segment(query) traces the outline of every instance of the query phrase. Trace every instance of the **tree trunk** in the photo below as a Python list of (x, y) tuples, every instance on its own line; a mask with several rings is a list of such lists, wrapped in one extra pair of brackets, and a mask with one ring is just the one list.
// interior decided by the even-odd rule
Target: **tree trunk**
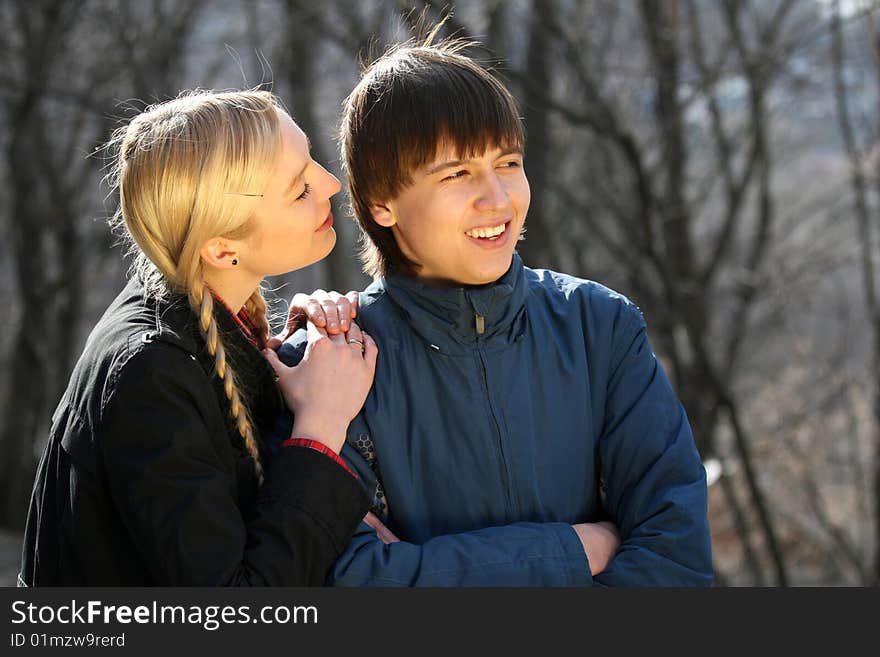
[[(524, 166), (529, 179), (531, 191), (531, 200), (526, 227), (527, 239), (519, 244), (518, 249), (525, 263), (534, 267), (549, 267), (554, 265), (549, 261), (555, 250), (552, 243), (553, 227), (548, 220), (547, 211), (548, 185), (551, 148), (549, 129), (549, 117), (535, 85), (530, 85), (525, 94), (523, 111), (527, 133)], [(549, 73), (550, 43), (547, 30), (543, 23), (543, 16), (554, 14), (556, 4), (551, 0), (533, 0), (530, 12), (526, 75), (529, 80), (542, 81), (542, 86), (550, 80)]]
[[(869, 208), (867, 178), (863, 165), (864, 154), (858, 146), (850, 116), (848, 93), (844, 75), (844, 41), (839, 0), (832, 3), (831, 38), (831, 58), (838, 125), (848, 158), (854, 218), (861, 248), (860, 253), (865, 304), (871, 338), (871, 363), (869, 383), (872, 389), (873, 430), (875, 449), (875, 538), (876, 550), (873, 570), (876, 584), (880, 586), (880, 300), (877, 295), (875, 276), (876, 266), (873, 231)], [(875, 39), (875, 52), (880, 57), (880, 34)]]
[[(286, 39), (282, 54), (282, 67), (290, 93), (290, 97), (285, 99), (291, 111), (292, 117), (310, 139), (312, 158), (327, 168), (332, 168), (329, 154), (324, 146), (325, 131), (337, 122), (337, 117), (316, 117), (315, 104), (318, 74), (317, 69), (321, 60), (319, 53), (323, 43), (312, 26), (313, 22), (309, 14), (322, 9), (305, 0), (286, 0), (284, 5), (285, 11), (285, 32)], [(352, 237), (353, 230), (344, 211), (343, 194), (338, 194), (331, 199), (337, 243), (327, 258), (314, 268), (310, 268), (309, 274), (315, 277), (316, 287), (344, 292), (343, 288), (351, 278), (352, 257), (355, 247)]]
[(39, 172), (33, 170), (32, 131), (44, 129), (38, 107), (38, 91), (33, 87), (26, 92), (10, 117), (11, 137), (6, 153), (7, 165), (13, 191), (12, 212), (14, 219), (9, 224), (18, 296), (17, 302), (23, 311), (13, 337), (6, 398), (3, 405), (7, 419), (0, 434), (0, 453), (5, 455), (0, 461), (0, 476), (4, 489), (0, 511), (0, 525), (18, 529), (24, 526), (35, 467), (33, 449), (34, 441), (45, 427), (48, 388), (51, 376), (47, 369), (46, 345), (41, 342), (41, 329), (48, 325), (47, 307), (52, 301), (48, 296), (47, 274), (40, 247), (45, 237), (45, 219), (38, 211), (38, 189), (34, 182), (39, 179)]

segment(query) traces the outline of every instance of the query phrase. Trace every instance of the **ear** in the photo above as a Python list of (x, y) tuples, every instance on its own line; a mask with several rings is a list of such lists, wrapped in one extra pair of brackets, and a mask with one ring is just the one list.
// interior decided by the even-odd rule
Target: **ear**
[(210, 239), (203, 244), (200, 250), (200, 256), (205, 263), (213, 267), (220, 269), (228, 269), (234, 267), (238, 262), (232, 263), (238, 260), (238, 252), (234, 243), (219, 237), (215, 237)]
[(381, 226), (389, 228), (397, 223), (389, 206), (381, 204), (372, 204), (370, 208), (371, 215), (374, 221)]

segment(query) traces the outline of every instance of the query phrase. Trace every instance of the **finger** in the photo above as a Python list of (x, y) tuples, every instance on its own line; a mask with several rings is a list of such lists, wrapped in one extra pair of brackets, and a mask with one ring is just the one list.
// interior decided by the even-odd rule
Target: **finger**
[(381, 530), (377, 531), (377, 535), (386, 545), (394, 543), (399, 541), (400, 539), (393, 534), (390, 530), (383, 526)]
[(273, 338), (285, 342), (295, 331), (302, 327), (306, 320), (304, 315), (297, 315), (293, 316), (289, 315), (288, 316), (284, 329)]
[(378, 529), (382, 524), (378, 517), (371, 512), (367, 512), (363, 520), (367, 524), (374, 529)]
[(267, 340), (265, 344), (265, 348), (275, 351), (277, 351), (280, 347), (283, 342), (284, 338), (282, 337), (283, 333), (282, 335), (272, 337)]
[(363, 353), (364, 349), (364, 341), (361, 329), (356, 323), (352, 322), (349, 330), (347, 334), (347, 340), (350, 345), (357, 347), (360, 353)]
[(301, 327), (305, 320), (310, 321), (321, 327), (325, 326), (326, 320), (323, 308), (319, 300), (299, 292), (293, 298), (288, 312), (287, 327), (288, 331), (292, 332)]
[(378, 346), (371, 336), (367, 333), (363, 333), (364, 347), (364, 359), (370, 368), (371, 371), (375, 371), (378, 353)]
[(336, 345), (341, 346), (347, 346), (347, 341), (346, 334), (341, 332), (333, 333), (328, 332), (328, 336), (331, 341)]
[(281, 362), (277, 354), (274, 350), (266, 348), (262, 352), (264, 356), (276, 374), (276, 378), (280, 378), (280, 376), (288, 367)]
[(328, 334), (325, 328), (316, 326), (313, 322), (307, 322), (307, 340), (310, 344), (324, 338), (329, 338)]
[(325, 326), (329, 334), (334, 334), (339, 332), (339, 325), (338, 312), (335, 303), (328, 297), (320, 301), (326, 320)]
[(340, 327), (342, 331), (348, 331), (351, 323), (351, 302), (347, 297), (341, 296), (335, 301), (338, 314), (338, 318), (340, 323)]
[(381, 539), (386, 545), (394, 542), (398, 542), (399, 540), (371, 511), (367, 515), (363, 521), (376, 531), (377, 537)]
[(359, 295), (357, 291), (350, 291), (345, 295), (348, 299), (351, 305), (351, 312), (350, 317), (353, 319), (357, 317), (358, 310), (359, 306)]

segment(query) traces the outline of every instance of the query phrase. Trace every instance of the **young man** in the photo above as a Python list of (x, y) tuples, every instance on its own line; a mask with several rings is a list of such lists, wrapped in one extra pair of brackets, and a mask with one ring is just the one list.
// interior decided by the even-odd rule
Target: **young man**
[[(525, 268), (515, 250), (529, 208), (529, 186), (523, 167), (523, 130), (514, 99), (500, 82), (449, 43), (433, 46), (402, 46), (372, 64), (346, 102), (342, 130), (343, 155), (354, 211), (366, 237), (361, 259), (375, 280), (360, 296), (358, 321), (381, 347), (374, 387), (359, 417), (351, 424), (343, 456), (374, 495), (374, 510), (400, 541), (384, 540), (364, 522), (330, 575), (334, 585), (417, 586), (710, 586), (712, 569), (705, 475), (685, 413), (650, 347), (642, 314), (628, 299), (598, 284), (555, 272)], [(279, 349), (282, 360), (291, 365), (301, 357), (306, 333), (300, 330)]]

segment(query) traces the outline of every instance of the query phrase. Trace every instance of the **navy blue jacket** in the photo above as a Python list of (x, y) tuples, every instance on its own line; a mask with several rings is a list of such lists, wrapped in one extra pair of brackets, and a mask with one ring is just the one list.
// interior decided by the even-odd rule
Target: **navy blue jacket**
[[(343, 586), (710, 586), (713, 577), (705, 473), (685, 414), (650, 346), (642, 313), (624, 297), (596, 283), (545, 270), (531, 270), (515, 255), (509, 272), (495, 284), (476, 288), (440, 289), (394, 273), (373, 283), (361, 296), (358, 322), (378, 343), (380, 351), (374, 386), (362, 411), (350, 427), (343, 456), (356, 470), (374, 498), (374, 508), (402, 542), (385, 546), (364, 522), (335, 566), (328, 581)], [(610, 519), (620, 528), (622, 543), (610, 566), (594, 579), (572, 524)], [(281, 348), (282, 361), (297, 363), (304, 349), (305, 332), (300, 330)], [(289, 415), (280, 435), (289, 435)]]

